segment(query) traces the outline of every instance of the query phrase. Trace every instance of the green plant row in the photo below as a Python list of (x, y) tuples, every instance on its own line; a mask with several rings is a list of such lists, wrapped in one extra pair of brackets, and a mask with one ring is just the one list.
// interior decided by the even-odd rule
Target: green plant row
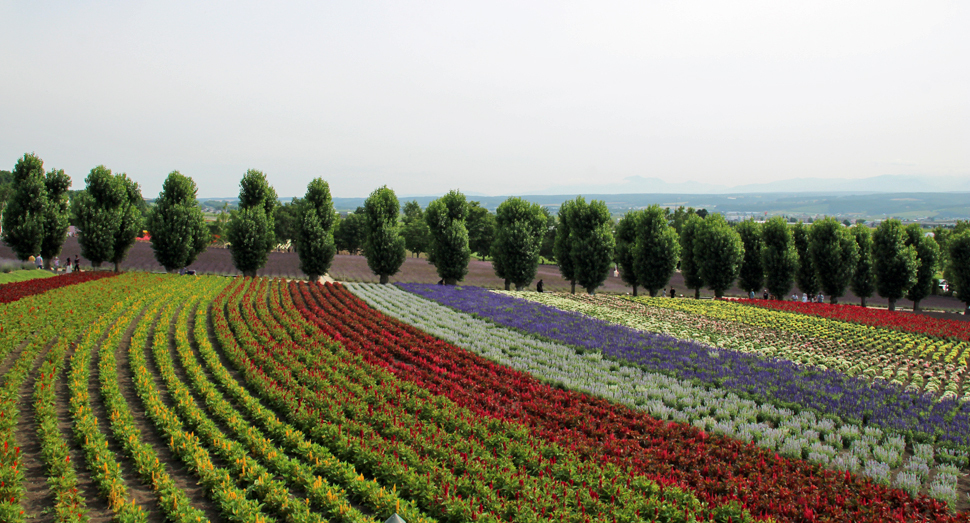
[[(353, 465), (337, 458), (326, 448), (307, 439), (305, 434), (288, 423), (280, 420), (272, 410), (265, 407), (231, 376), (219, 359), (208, 338), (206, 327), (208, 310), (200, 307), (196, 312), (194, 333), (196, 345), (204, 362), (216, 381), (237, 403), (245, 415), (282, 446), (284, 450), (298, 457), (306, 464), (313, 464), (312, 472), (323, 482), (334, 485), (335, 494), (344, 492), (344, 488), (348, 489), (358, 503), (382, 518), (396, 513), (410, 523), (435, 523), (434, 519), (428, 517), (409, 501), (386, 489), (376, 481), (364, 479)], [(182, 363), (188, 369), (196, 364), (193, 355), (179, 348), (180, 354), (184, 352)], [(343, 515), (349, 517), (349, 511)]]
[(4, 358), (11, 358), (19, 347), (20, 353), (4, 376), (0, 392), (0, 508), (0, 522), (19, 522), (26, 518), (22, 504), (24, 496), (22, 457), (14, 434), (20, 414), (18, 406), (21, 390), (39, 356), (63, 336), (71, 336), (71, 326), (87, 324), (112, 305), (127, 290), (121, 282), (101, 280), (64, 289), (59, 289), (40, 295), (32, 296), (0, 306), (0, 348)]
[[(114, 515), (113, 521), (128, 523), (147, 522), (147, 516), (143, 509), (130, 498), (122, 474), (120, 465), (108, 445), (107, 438), (98, 425), (98, 419), (92, 409), (88, 388), (91, 358), (103, 334), (113, 326), (117, 329), (122, 317), (141, 310), (145, 297), (133, 296), (125, 300), (118, 300), (109, 312), (100, 316), (84, 331), (72, 357), (68, 383), (74, 438), (81, 446), (91, 476)], [(110, 279), (134, 286), (140, 281), (138, 276), (124, 276)]]
[[(155, 285), (147, 288), (143, 299), (144, 309), (137, 307), (129, 308), (124, 315), (110, 330), (107, 338), (102, 342), (99, 352), (99, 370), (100, 392), (109, 415), (112, 432), (127, 456), (132, 459), (142, 482), (150, 485), (156, 494), (159, 506), (168, 520), (177, 523), (198, 523), (209, 520), (202, 511), (192, 506), (186, 493), (176, 485), (168, 473), (166, 464), (158, 460), (154, 447), (142, 441), (140, 431), (136, 425), (127, 403), (121, 392), (118, 379), (116, 353), (126, 331), (133, 322), (140, 328), (150, 325), (150, 319), (141, 316), (142, 311), (149, 311), (175, 290), (170, 278), (168, 285)], [(133, 336), (132, 345), (136, 343)]]
[[(253, 485), (248, 489), (264, 503), (286, 521), (292, 523), (325, 522), (322, 516), (311, 511), (308, 500), (298, 500), (290, 492), (285, 482), (277, 480), (274, 476), (286, 472), (281, 466), (268, 468), (250, 455), (250, 450), (255, 454), (262, 454), (247, 440), (245, 445), (227, 436), (218, 427), (197, 405), (189, 390), (176, 375), (169, 348), (168, 333), (172, 322), (162, 320), (156, 329), (152, 352), (160, 374), (173, 399), (175, 409), (209, 446), (215, 454), (219, 456), (227, 463), (227, 467), (244, 482)], [(192, 307), (206, 294), (204, 290), (201, 294), (186, 296), (185, 305), (173, 315), (178, 326), (186, 316), (186, 307)], [(173, 318), (170, 313), (176, 304), (170, 303), (163, 312), (163, 318)], [(188, 343), (184, 328), (181, 333), (176, 332), (176, 341), (181, 335), (183, 343)], [(326, 492), (310, 493), (313, 498), (326, 497)], [(262, 452), (264, 457), (271, 452), (280, 457), (284, 456), (277, 450)]]
[[(181, 365), (185, 370), (192, 388), (209, 413), (229, 429), (229, 434), (248, 447), (250, 451), (264, 466), (306, 492), (312, 506), (334, 521), (349, 522), (369, 522), (374, 520), (351, 506), (343, 489), (335, 486), (316, 473), (315, 466), (287, 455), (285, 450), (279, 447), (258, 428), (246, 421), (245, 416), (236, 410), (208, 379), (195, 357), (189, 341), (188, 324), (188, 306), (180, 311), (176, 327), (175, 346)], [(196, 304), (196, 309), (207, 309)]]
[[(149, 322), (141, 322), (133, 335), (129, 350), (129, 362), (134, 379), (135, 390), (141, 400), (146, 414), (163, 434), (169, 438), (169, 447), (199, 479), (200, 483), (228, 521), (243, 523), (273, 523), (275, 519), (265, 514), (260, 503), (247, 497), (247, 491), (239, 488), (228, 470), (214, 465), (210, 454), (198, 436), (185, 430), (183, 423), (176, 414), (164, 404), (147, 367), (144, 351), (148, 343)], [(164, 309), (158, 303), (146, 313), (151, 317), (160, 317), (155, 329), (152, 346), (160, 343), (167, 346), (167, 334), (173, 306), (185, 298), (186, 287), (182, 285), (173, 291)]]
[(39, 370), (39, 376), (35, 383), (34, 394), (34, 406), (42, 457), (47, 468), (47, 482), (54, 495), (56, 503), (53, 509), (54, 521), (61, 523), (76, 523), (88, 521), (85, 510), (87, 500), (79, 493), (76, 469), (71, 461), (69, 448), (60, 431), (56, 405), (57, 397), (55, 390), (57, 377), (61, 372), (69, 346), (66, 336), (57, 339)]

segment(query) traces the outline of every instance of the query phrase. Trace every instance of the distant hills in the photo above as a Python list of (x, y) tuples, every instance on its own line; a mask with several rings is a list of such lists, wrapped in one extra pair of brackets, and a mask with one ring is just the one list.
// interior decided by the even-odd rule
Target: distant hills
[[(691, 182), (669, 183), (659, 179), (632, 176), (617, 184), (562, 186), (519, 196), (555, 211), (562, 202), (581, 194), (588, 199), (604, 200), (613, 214), (622, 214), (630, 210), (657, 204), (670, 207), (680, 206), (702, 208), (736, 217), (779, 214), (802, 219), (826, 215), (849, 219), (875, 219), (884, 218), (952, 220), (970, 218), (970, 177), (934, 177), (895, 175), (886, 175), (854, 180), (840, 179), (802, 178), (729, 187)], [(465, 193), (469, 200), (478, 201), (485, 208), (493, 210), (509, 196), (487, 196)], [(363, 204), (365, 197), (334, 198), (335, 208), (341, 212), (352, 211)], [(439, 195), (426, 196), (400, 196), (401, 203), (414, 200), (424, 207)], [(211, 198), (207, 200), (235, 202), (238, 198)], [(293, 198), (287, 197), (279, 200), (286, 202)]]
[(882, 175), (868, 178), (854, 179), (799, 178), (760, 183), (732, 186), (702, 183), (690, 181), (670, 183), (660, 179), (637, 176), (626, 177), (621, 183), (566, 185), (556, 186), (532, 193), (541, 195), (562, 194), (615, 194), (638, 193), (663, 194), (732, 194), (821, 192), (866, 194), (883, 193), (928, 192), (970, 192), (970, 176), (926, 176), (904, 175)]

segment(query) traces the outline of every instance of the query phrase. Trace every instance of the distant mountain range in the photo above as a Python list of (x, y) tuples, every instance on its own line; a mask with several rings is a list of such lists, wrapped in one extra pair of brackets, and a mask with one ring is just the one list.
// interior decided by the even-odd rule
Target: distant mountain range
[(648, 178), (640, 176), (631, 176), (618, 183), (606, 184), (585, 184), (554, 186), (547, 189), (527, 193), (539, 195), (568, 194), (638, 194), (642, 193), (657, 194), (731, 194), (823, 192), (861, 194), (922, 192), (970, 192), (970, 175), (964, 176), (882, 175), (868, 178), (854, 179), (799, 178), (760, 183), (732, 186), (695, 182), (691, 181), (671, 183), (657, 178)]

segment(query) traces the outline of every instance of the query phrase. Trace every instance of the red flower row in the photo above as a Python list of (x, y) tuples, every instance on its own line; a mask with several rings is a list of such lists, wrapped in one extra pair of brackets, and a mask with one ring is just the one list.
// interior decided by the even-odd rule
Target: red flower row
[(287, 413), (291, 421), (340, 459), (354, 464), (360, 471), (394, 487), (440, 521), (461, 522), (477, 519), (527, 521), (524, 515), (535, 514), (532, 520), (599, 521), (641, 521), (647, 516), (674, 522), (727, 520), (701, 506), (693, 496), (676, 488), (660, 488), (651, 482), (620, 472), (616, 466), (594, 462), (535, 436), (521, 424), (480, 417), (406, 381), (395, 379), (382, 368), (371, 365), (325, 336), (294, 309), (288, 293), (281, 304), (270, 295), (271, 308), (266, 305), (266, 280), (254, 280), (242, 296), (242, 286), (223, 293), (213, 305), (213, 327), (227, 355), (269, 404)]
[(119, 273), (103, 271), (78, 272), (47, 278), (42, 278), (0, 285), (0, 303), (10, 303), (26, 297), (42, 293), (65, 286), (83, 283), (117, 275)]
[(302, 314), (367, 362), (387, 368), (402, 380), (410, 381), (483, 416), (520, 421), (530, 426), (533, 433), (595, 459), (610, 462), (665, 484), (673, 482), (688, 486), (701, 499), (720, 506), (737, 504), (758, 516), (793, 522), (828, 521), (903, 521), (926, 518), (936, 521), (970, 521), (967, 514), (952, 516), (945, 505), (925, 497), (914, 499), (901, 491), (883, 487), (855, 475), (833, 472), (800, 460), (788, 460), (753, 445), (718, 436), (710, 436), (690, 426), (659, 421), (632, 409), (587, 395), (551, 387), (526, 374), (496, 364), (430, 336), (413, 327), (376, 312), (340, 286), (290, 283), (292, 296)]
[(843, 304), (807, 303), (788, 301), (749, 299), (730, 300), (746, 305), (807, 315), (872, 326), (888, 328), (894, 330), (945, 338), (970, 339), (970, 322), (936, 318), (924, 315)]

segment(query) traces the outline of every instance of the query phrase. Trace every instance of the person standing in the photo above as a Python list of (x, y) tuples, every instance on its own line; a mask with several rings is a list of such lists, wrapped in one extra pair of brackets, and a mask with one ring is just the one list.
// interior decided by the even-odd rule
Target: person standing
[(540, 279), (537, 284), (536, 288), (538, 293), (543, 293), (544, 284), (542, 279)]
[(769, 291), (766, 289), (764, 289), (763, 294), (763, 298), (764, 300), (768, 300), (769, 298)]
[(75, 272), (79, 271), (79, 256), (77, 255), (75, 255), (74, 262), (74, 270)]
[(670, 290), (670, 298), (676, 298), (676, 292), (674, 287), (672, 286)]
[(52, 266), (53, 266), (53, 272), (56, 273), (59, 271), (60, 267), (60, 261), (59, 256), (55, 256)]

